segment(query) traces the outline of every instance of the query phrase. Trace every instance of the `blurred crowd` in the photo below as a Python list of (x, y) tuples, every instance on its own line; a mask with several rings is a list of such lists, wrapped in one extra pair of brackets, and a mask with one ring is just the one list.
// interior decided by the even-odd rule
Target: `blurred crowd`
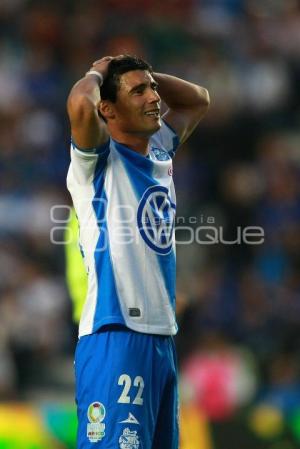
[[(64, 186), (69, 159), (69, 127), (66, 115), (65, 104), (69, 89), (89, 68), (93, 61), (105, 55), (136, 54), (148, 60), (156, 71), (166, 72), (198, 83), (210, 90), (211, 108), (206, 118), (176, 156), (174, 166), (178, 203), (177, 225), (178, 255), (178, 314), (180, 330), (177, 340), (185, 397), (194, 396), (211, 419), (223, 419), (250, 401), (261, 401), (278, 406), (285, 414), (300, 406), (300, 176), (300, 0), (111, 0), (60, 1), (2, 0), (0, 4), (0, 378), (0, 399), (22, 397), (27, 389), (40, 384), (51, 361), (72, 357), (76, 331), (71, 320), (71, 307), (65, 283), (64, 250), (61, 244), (70, 199)], [(254, 230), (261, 232), (259, 241), (244, 238), (245, 229)]]

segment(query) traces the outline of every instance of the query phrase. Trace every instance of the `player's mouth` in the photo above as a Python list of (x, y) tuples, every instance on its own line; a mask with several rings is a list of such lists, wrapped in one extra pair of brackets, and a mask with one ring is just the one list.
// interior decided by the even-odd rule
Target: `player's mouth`
[(154, 110), (147, 111), (146, 110), (145, 115), (156, 118), (159, 118), (160, 116), (160, 109), (152, 109)]

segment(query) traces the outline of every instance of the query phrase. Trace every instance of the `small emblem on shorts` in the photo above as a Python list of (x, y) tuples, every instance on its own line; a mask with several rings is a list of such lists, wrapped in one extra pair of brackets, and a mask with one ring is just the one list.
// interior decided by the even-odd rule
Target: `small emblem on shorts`
[(89, 422), (87, 425), (87, 436), (90, 442), (97, 442), (102, 440), (105, 435), (105, 424), (101, 422), (104, 420), (106, 412), (105, 408), (103, 404), (99, 402), (92, 402), (88, 408), (87, 415)]
[(125, 423), (138, 424), (139, 426), (139, 422), (132, 413), (129, 412), (128, 418), (118, 423)]
[(139, 435), (138, 437), (137, 431), (131, 431), (128, 427), (123, 430), (123, 434), (120, 436), (119, 441), (120, 449), (139, 449), (140, 445)]

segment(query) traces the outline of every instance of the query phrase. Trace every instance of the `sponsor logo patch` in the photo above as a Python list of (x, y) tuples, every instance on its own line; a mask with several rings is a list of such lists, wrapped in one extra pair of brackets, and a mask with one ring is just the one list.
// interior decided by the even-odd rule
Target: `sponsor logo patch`
[(157, 253), (165, 255), (169, 253), (172, 249), (176, 206), (172, 201), (169, 195), (168, 189), (162, 186), (155, 185), (147, 189), (144, 193), (139, 205), (137, 215), (137, 220), (138, 228), (143, 239), (147, 245)]
[(104, 420), (106, 413), (105, 407), (102, 403), (98, 402), (92, 402), (88, 408), (87, 415), (89, 422), (87, 425), (87, 436), (90, 442), (95, 443), (103, 439), (105, 435), (105, 424), (101, 422)]

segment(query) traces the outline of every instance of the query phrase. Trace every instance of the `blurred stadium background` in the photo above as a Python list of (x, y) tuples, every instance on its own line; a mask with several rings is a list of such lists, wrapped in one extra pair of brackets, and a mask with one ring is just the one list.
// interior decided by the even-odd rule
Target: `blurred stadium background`
[[(193, 136), (177, 155), (174, 168), (178, 199), (178, 317), (180, 328), (177, 340), (181, 376), (182, 420), (182, 449), (295, 449), (300, 447), (300, 189), (300, 2), (296, 0), (58, 0), (0, 0), (0, 373), (0, 449), (75, 449), (76, 418), (73, 397), (73, 355), (77, 330), (72, 320), (72, 308), (65, 278), (65, 254), (63, 245), (51, 243), (51, 237), (62, 244), (69, 197), (64, 183), (68, 164), (69, 131), (65, 108), (66, 97), (72, 84), (86, 72), (92, 61), (106, 54), (135, 53), (150, 61), (156, 70), (180, 76), (208, 87), (211, 97), (211, 110)], [(261, 226), (266, 237), (263, 244), (253, 245), (235, 242), (238, 232), (248, 226)], [(204, 226), (211, 226), (211, 222), (228, 243), (186, 243), (197, 228), (204, 241)], [(62, 205), (51, 216), (50, 211), (53, 205)]]

